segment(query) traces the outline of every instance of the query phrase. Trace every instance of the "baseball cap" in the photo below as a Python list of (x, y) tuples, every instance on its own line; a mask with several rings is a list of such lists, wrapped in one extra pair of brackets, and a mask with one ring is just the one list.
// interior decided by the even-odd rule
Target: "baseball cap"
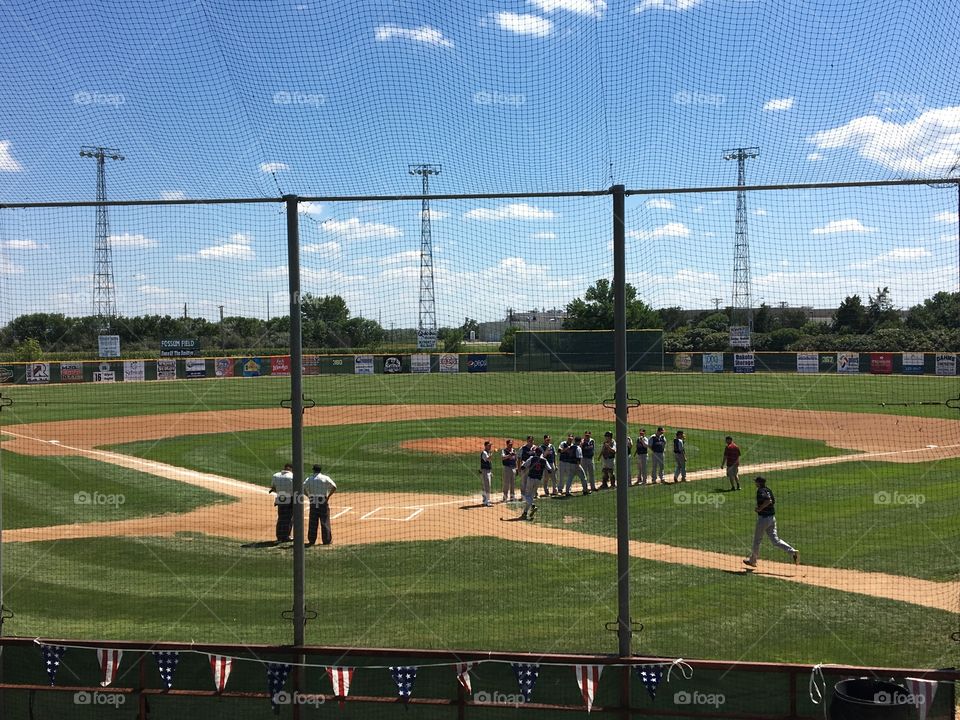
[(320, 464), (315, 464), (311, 467), (315, 473), (318, 473), (322, 471), (322, 468)]

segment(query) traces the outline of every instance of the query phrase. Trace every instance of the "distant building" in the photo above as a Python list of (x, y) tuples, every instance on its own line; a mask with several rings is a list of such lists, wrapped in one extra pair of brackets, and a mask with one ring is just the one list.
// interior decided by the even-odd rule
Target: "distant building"
[(480, 323), (479, 340), (489, 342), (500, 341), (505, 331), (510, 327), (514, 327), (520, 330), (559, 330), (563, 328), (563, 323), (567, 316), (566, 310), (554, 308), (550, 309), (543, 308), (539, 310), (535, 308), (530, 310), (518, 311), (508, 310), (507, 315), (504, 320)]

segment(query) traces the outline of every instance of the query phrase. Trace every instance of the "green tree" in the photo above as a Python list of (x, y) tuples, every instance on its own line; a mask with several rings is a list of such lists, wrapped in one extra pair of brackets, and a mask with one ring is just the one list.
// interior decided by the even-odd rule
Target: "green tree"
[(867, 311), (868, 326), (871, 331), (896, 328), (901, 325), (900, 317), (891, 300), (889, 287), (877, 288), (877, 296), (869, 296)]
[[(577, 298), (566, 305), (567, 316), (563, 324), (564, 329), (583, 330), (612, 330), (614, 326), (614, 289), (609, 280), (601, 278), (585, 292), (583, 299)], [(637, 297), (637, 290), (627, 282), (625, 287), (626, 323), (628, 329), (661, 327), (659, 314)]]
[(927, 299), (922, 304), (911, 307), (906, 321), (909, 327), (917, 330), (950, 329), (960, 329), (960, 292), (939, 292)]
[(659, 324), (664, 330), (668, 332), (676, 330), (687, 325), (687, 320), (684, 311), (678, 306), (671, 306), (673, 307), (662, 308), (657, 311), (659, 318)]
[(838, 308), (833, 317), (832, 330), (837, 333), (861, 333), (866, 329), (868, 321), (866, 310), (859, 295), (853, 295), (845, 298)]
[(442, 342), (444, 351), (450, 353), (460, 352), (464, 338), (462, 329), (458, 328), (441, 328), (438, 332), (438, 339)]
[(761, 303), (760, 307), (754, 315), (753, 320), (753, 331), (757, 333), (766, 333), (773, 329), (773, 320), (770, 306), (765, 303)]
[(515, 340), (517, 329), (515, 326), (510, 326), (504, 331), (499, 348), (499, 352), (507, 353), (511, 353), (515, 351)]
[(715, 312), (705, 317), (698, 322), (696, 327), (703, 328), (716, 332), (729, 332), (730, 321), (728, 315), (723, 312)]
[(42, 356), (43, 352), (39, 341), (35, 338), (31, 337), (16, 345), (14, 351), (14, 359), (18, 362), (29, 362), (39, 360)]
[(465, 338), (469, 338), (471, 330), (475, 333), (475, 337), (479, 338), (480, 334), (480, 326), (477, 320), (469, 317), (466, 317), (460, 329)]

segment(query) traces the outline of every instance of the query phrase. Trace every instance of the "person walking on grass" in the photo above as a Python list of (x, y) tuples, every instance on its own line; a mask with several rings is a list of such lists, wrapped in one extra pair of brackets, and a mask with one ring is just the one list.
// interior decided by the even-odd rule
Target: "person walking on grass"
[(674, 485), (679, 481), (687, 482), (686, 471), (686, 460), (685, 435), (682, 430), (677, 430), (673, 444), (675, 463), (675, 469), (673, 479)]
[(766, 479), (762, 476), (756, 476), (755, 483), (757, 488), (756, 499), (757, 504), (755, 510), (757, 517), (751, 555), (742, 562), (751, 567), (756, 567), (760, 547), (764, 533), (768, 536), (773, 544), (791, 556), (794, 564), (799, 564), (799, 552), (788, 543), (778, 537), (775, 513), (775, 498), (773, 493), (766, 485)]
[(739, 481), (739, 464), (741, 453), (740, 449), (734, 442), (732, 436), (727, 436), (725, 439), (726, 444), (721, 465), (721, 469), (726, 468), (726, 475), (730, 483), (730, 490), (740, 490), (741, 488)]
[(543, 457), (543, 451), (540, 447), (536, 447), (533, 454), (523, 463), (524, 477), (524, 482), (522, 490), (525, 503), (524, 510), (518, 519), (525, 520), (532, 520), (538, 509), (534, 501), (537, 496), (537, 489), (543, 478), (545, 473), (553, 469), (551, 463)]

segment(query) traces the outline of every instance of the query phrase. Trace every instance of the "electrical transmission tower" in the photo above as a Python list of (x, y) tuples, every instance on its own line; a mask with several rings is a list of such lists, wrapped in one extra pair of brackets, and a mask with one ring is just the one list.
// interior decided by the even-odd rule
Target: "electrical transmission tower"
[[(746, 191), (739, 188), (736, 197), (736, 214), (732, 308), (731, 315), (731, 327), (745, 327), (752, 331), (752, 307), (749, 250), (747, 227)], [(749, 147), (724, 150), (723, 160), (736, 160), (738, 164), (738, 187), (742, 189), (745, 185), (745, 160), (758, 157), (760, 147)]]
[(125, 160), (119, 150), (111, 148), (85, 146), (80, 149), (80, 157), (97, 159), (97, 202), (96, 229), (94, 249), (95, 260), (94, 279), (94, 314), (97, 318), (99, 330), (103, 333), (110, 329), (110, 325), (117, 315), (115, 288), (112, 261), (112, 252), (109, 237), (108, 209), (106, 205), (105, 163), (107, 159), (118, 161)]
[(432, 241), (431, 232), (431, 218), (429, 200), (429, 177), (440, 173), (441, 165), (419, 164), (407, 166), (410, 175), (419, 175), (422, 179), (421, 235), (418, 334), (418, 349), (431, 349), (436, 347), (437, 332)]

